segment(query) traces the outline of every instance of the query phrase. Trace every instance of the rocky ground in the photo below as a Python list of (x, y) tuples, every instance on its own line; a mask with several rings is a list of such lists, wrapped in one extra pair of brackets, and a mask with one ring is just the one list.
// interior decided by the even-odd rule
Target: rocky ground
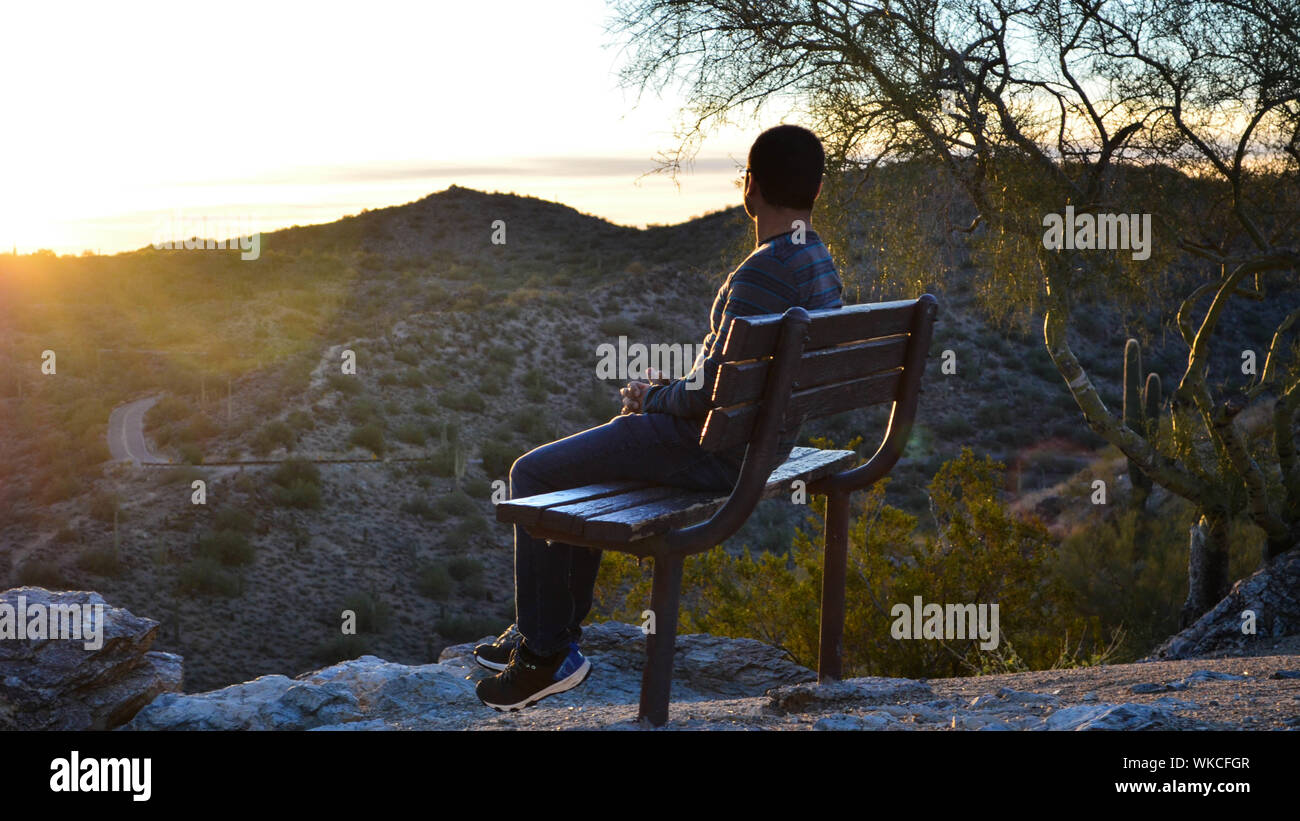
[[(365, 730), (646, 729), (636, 717), (646, 639), (637, 626), (609, 621), (584, 628), (583, 647), (594, 667), (585, 684), (520, 713), (502, 714), (481, 706), (474, 694), (474, 682), (490, 674), (472, 661), (473, 642), (446, 647), (436, 663), (408, 666), (369, 655), (294, 677), (273, 674), (208, 692), (182, 693), (182, 658), (152, 650), (159, 623), (113, 606), (95, 592), (56, 592), (27, 586), (0, 592), (0, 612), (21, 607), (103, 606), (103, 640), (93, 649), (81, 641), (5, 636), (15, 619), (0, 615), (0, 729), (269, 730)], [(784, 659), (782, 652), (758, 641), (700, 634), (678, 637), (669, 729), (870, 730), (1289, 730), (1300, 729), (1300, 639), (1289, 633), (1253, 643), (1255, 655), (1166, 659), (1127, 664), (950, 679), (857, 678), (818, 686), (814, 672)]]
[[(971, 678), (931, 680), (859, 678), (824, 686), (816, 685), (814, 672), (782, 660), (779, 652), (756, 641), (693, 635), (678, 640), (671, 717), (666, 729), (887, 730), (1300, 729), (1300, 655), (1283, 655), (1236, 659), (1167, 661)], [(470, 643), (447, 648), (436, 665), (403, 666), (367, 656), (294, 679), (274, 675), (208, 693), (162, 695), (137, 715), (129, 729), (505, 730), (512, 729), (646, 730), (636, 719), (644, 638), (636, 626), (607, 622), (589, 629), (583, 640), (594, 669), (586, 684), (518, 714), (499, 714), (482, 707), (473, 696), (473, 682), (490, 674), (473, 663)]]

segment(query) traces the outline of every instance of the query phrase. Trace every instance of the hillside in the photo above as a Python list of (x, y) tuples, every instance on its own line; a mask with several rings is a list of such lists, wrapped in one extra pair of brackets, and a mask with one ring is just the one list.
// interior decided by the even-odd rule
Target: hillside
[[(261, 259), (245, 263), (226, 251), (182, 254), (149, 249), (105, 258), (0, 260), (0, 338), (4, 338), (0, 439), (0, 582), (95, 590), (162, 623), (156, 648), (185, 656), (187, 690), (204, 690), (269, 674), (295, 674), (368, 652), (405, 665), (431, 662), (447, 646), (500, 631), (513, 617), (510, 532), (492, 520), (492, 483), (506, 479), (511, 461), (528, 449), (615, 416), (619, 383), (595, 378), (596, 346), (625, 336), (631, 341), (699, 344), (715, 287), (748, 246), (739, 209), (648, 230), (626, 229), (545, 201), (453, 188), (406, 205), (265, 235)], [(929, 478), (965, 445), (1008, 464), (1006, 496), (1056, 524), (1062, 537), (1112, 515), (1087, 501), (1095, 475), (1123, 491), (1122, 466), (1088, 430), (1032, 330), (994, 329), (982, 319), (960, 259), (934, 285), (943, 306), (913, 442), (889, 483), (889, 502), (925, 517)], [(1145, 366), (1173, 380), (1181, 353), (1154, 316), (1127, 326), (1118, 311), (1093, 313), (1081, 325), (1075, 349), (1116, 408), (1123, 340), (1132, 332), (1150, 342)], [(162, 397), (144, 419), (150, 449), (177, 464), (175, 468), (106, 462), (105, 429), (113, 406), (148, 394)], [(765, 504), (732, 544), (784, 550), (807, 510), (778, 500)], [(867, 456), (884, 430), (880, 412), (844, 415), (803, 431), (842, 444), (861, 434)], [(1233, 325), (1243, 347), (1286, 311), (1281, 304), (1262, 307), (1263, 318)], [(60, 351), (58, 377), (43, 377), (34, 366), (44, 349)], [(338, 617), (345, 608), (359, 613), (361, 634), (341, 637)], [(359, 461), (275, 464), (218, 464), (295, 458)], [(945, 349), (956, 352), (957, 371), (943, 375), (936, 362)], [(1185, 532), (1185, 509), (1170, 505), (1171, 530)], [(192, 504), (193, 481), (206, 482), (206, 504)], [(506, 244), (491, 244), (494, 220), (505, 222)], [(355, 353), (356, 374), (341, 372), (344, 351)]]

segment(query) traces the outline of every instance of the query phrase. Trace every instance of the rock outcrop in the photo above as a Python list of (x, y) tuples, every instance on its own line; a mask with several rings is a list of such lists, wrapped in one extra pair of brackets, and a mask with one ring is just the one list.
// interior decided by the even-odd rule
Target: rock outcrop
[[(238, 730), (640, 729), (637, 712), (646, 638), (634, 624), (602, 623), (584, 629), (582, 648), (593, 664), (592, 674), (582, 686), (520, 713), (499, 714), (481, 705), (474, 694), (475, 681), (492, 674), (472, 661), (473, 642), (446, 648), (434, 664), (405, 665), (368, 655), (295, 677), (271, 675), (208, 692), (180, 693), (181, 658), (149, 649), (159, 625), (106, 604), (98, 594), (21, 588), (0, 594), (0, 638), (16, 626), (5, 610), (44, 613), (102, 608), (102, 638), (49, 638), (47, 633), (0, 639), (0, 728), (51, 729)], [(815, 672), (788, 661), (781, 651), (757, 641), (700, 634), (678, 637), (669, 729), (701, 729), (1070, 731), (1263, 728), (1300, 729), (1300, 664), (1295, 656), (1185, 661), (1177, 660), (936, 680), (866, 677), (817, 685)]]
[[(433, 729), (468, 728), (497, 716), (479, 703), (472, 689), (476, 680), (488, 674), (472, 660), (473, 642), (445, 648), (436, 664), (412, 666), (391, 663), (369, 655), (295, 678), (268, 676), (206, 693), (164, 695), (140, 712), (130, 724), (129, 729)], [(679, 637), (675, 652), (674, 703), (760, 697), (772, 687), (815, 680), (815, 673), (783, 659), (781, 652), (755, 640), (692, 635)], [(547, 699), (547, 707), (569, 710), (618, 705), (634, 711), (639, 697), (645, 638), (637, 626), (610, 622), (583, 629), (583, 650), (597, 671), (577, 690)]]
[(150, 650), (160, 623), (108, 605), (98, 593), (81, 591), (53, 592), (39, 587), (22, 587), (0, 592), (0, 729), (69, 730), (104, 730), (123, 724), (160, 694), (180, 691), (182, 682), (181, 656)]
[[(1249, 576), (1236, 582), (1227, 596), (1193, 624), (1163, 643), (1152, 655), (1159, 659), (1180, 659), (1249, 652), (1266, 641), (1300, 634), (1300, 545)], [(1243, 632), (1245, 610), (1254, 614), (1253, 633)]]

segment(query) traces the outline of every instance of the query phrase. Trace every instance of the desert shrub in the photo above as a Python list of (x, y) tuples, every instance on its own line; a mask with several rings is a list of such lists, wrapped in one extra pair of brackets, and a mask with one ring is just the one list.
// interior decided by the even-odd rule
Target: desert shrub
[(510, 468), (514, 462), (521, 454), (518, 447), (508, 442), (503, 442), (497, 439), (489, 439), (482, 444), (481, 449), (482, 466), (484, 471), (489, 477), (502, 478), (508, 476)]
[(491, 482), (485, 479), (475, 478), (462, 481), (462, 486), (465, 492), (470, 496), (477, 499), (489, 499), (492, 493), (492, 489)]
[(216, 511), (213, 518), (214, 530), (227, 530), (244, 534), (252, 533), (256, 523), (254, 516), (246, 510), (230, 507)]
[(369, 653), (369, 640), (364, 636), (359, 634), (349, 635), (339, 634), (332, 637), (317, 647), (313, 652), (313, 659), (326, 665), (331, 665), (358, 658)]
[(46, 475), (40, 485), (40, 489), (37, 497), (44, 506), (71, 498), (79, 493), (82, 489), (82, 485), (75, 472), (69, 469), (56, 469)]
[(37, 586), (52, 589), (66, 589), (69, 585), (68, 581), (58, 563), (53, 561), (37, 559), (29, 559), (19, 567), (17, 575), (19, 586)]
[(275, 503), (280, 506), (307, 509), (316, 509), (320, 507), (322, 495), (321, 490), (318, 484), (304, 480), (295, 480), (285, 486), (278, 486), (273, 489), (272, 498)]
[[(845, 675), (936, 677), (1098, 662), (1113, 651), (1113, 635), (1103, 635), (1098, 621), (1077, 614), (1072, 591), (1050, 569), (1053, 540), (1039, 521), (1013, 516), (999, 499), (1003, 466), (966, 449), (942, 466), (928, 486), (935, 529), (919, 532), (917, 518), (885, 504), (883, 481), (866, 493), (861, 513), (851, 520), (844, 648)], [(730, 554), (721, 547), (686, 559), (681, 631), (755, 638), (784, 649), (796, 663), (816, 666), (825, 497), (813, 497), (807, 530), (799, 529), (787, 554)], [(999, 604), (1001, 641), (996, 649), (981, 649), (979, 639), (902, 641), (892, 637), (896, 604), (911, 605), (917, 595), (927, 603)], [(598, 576), (596, 612), (635, 622), (649, 594), (649, 574), (632, 556), (606, 555)]]
[(397, 361), (412, 366), (418, 366), (420, 362), (419, 352), (410, 348), (404, 348), (397, 351), (392, 358)]
[(360, 592), (349, 595), (343, 603), (341, 610), (352, 610), (356, 615), (356, 627), (360, 632), (375, 633), (383, 632), (387, 628), (391, 613), (389, 604), (370, 592)]
[(506, 627), (499, 619), (468, 616), (455, 616), (439, 620), (435, 626), (435, 631), (454, 643), (459, 643), (471, 641), (488, 636), (496, 636)]
[(450, 595), (453, 585), (453, 580), (446, 565), (440, 562), (430, 562), (422, 566), (417, 574), (416, 587), (417, 591), (425, 597), (437, 600), (444, 600)]
[(463, 547), (465, 543), (476, 537), (485, 534), (488, 530), (488, 521), (480, 514), (476, 513), (461, 519), (448, 535), (448, 541), (455, 547)]
[(481, 413), (486, 407), (486, 402), (478, 392), (468, 390), (463, 392), (445, 391), (440, 393), (438, 399), (439, 403), (448, 408), (464, 412)]
[(276, 420), (262, 426), (254, 436), (251, 445), (253, 452), (261, 457), (268, 454), (278, 447), (283, 447), (287, 450), (291, 450), (296, 440), (296, 436), (292, 428), (283, 421)]
[(383, 418), (383, 410), (379, 403), (371, 399), (360, 399), (351, 403), (346, 412), (348, 420), (355, 425), (361, 425), (381, 422)]
[(466, 556), (458, 556), (452, 558), (448, 563), (447, 569), (452, 578), (458, 581), (462, 581), (481, 577), (485, 571), (482, 563), (476, 559)]
[(296, 458), (286, 460), (276, 467), (270, 477), (272, 482), (281, 486), (288, 486), (296, 481), (304, 481), (318, 484), (320, 480), (320, 472), (318, 466), (309, 460)]
[(289, 413), (286, 418), (287, 424), (295, 430), (300, 432), (315, 429), (315, 423), (311, 415), (304, 411), (300, 410), (296, 410)]
[(621, 336), (630, 337), (637, 335), (638, 330), (637, 326), (631, 321), (623, 317), (614, 317), (602, 321), (598, 326), (601, 334), (607, 337), (617, 337)]
[(60, 544), (67, 544), (79, 540), (79, 536), (76, 531), (68, 527), (63, 527), (55, 534), (54, 541)]
[(460, 491), (454, 491), (438, 498), (433, 507), (445, 517), (466, 515), (478, 512), (478, 504), (466, 494)]
[(244, 534), (235, 530), (218, 530), (206, 534), (198, 539), (197, 552), (200, 557), (215, 560), (226, 566), (236, 566), (246, 564), (252, 561), (255, 555), (255, 548)]
[(405, 370), (400, 379), (400, 384), (410, 388), (418, 388), (426, 385), (426, 379), (420, 371), (414, 368), (409, 368)]
[(450, 444), (434, 450), (427, 461), (417, 463), (421, 472), (431, 473), (433, 475), (443, 477), (453, 477), (455, 472), (455, 446)]
[(349, 438), (349, 443), (371, 451), (378, 457), (382, 457), (386, 451), (386, 446), (382, 428), (378, 424), (370, 423), (354, 429)]
[(415, 497), (402, 504), (400, 508), (402, 512), (417, 516), (434, 521), (441, 521), (445, 516), (439, 511), (426, 499), (422, 497)]
[(178, 575), (177, 589), (183, 594), (196, 594), (232, 597), (239, 595), (240, 587), (238, 578), (223, 569), (217, 561), (209, 558), (199, 558), (182, 567)]
[(77, 567), (85, 571), (99, 576), (114, 577), (120, 576), (123, 571), (123, 566), (116, 552), (110, 548), (88, 548), (79, 553), (76, 560)]
[(88, 510), (89, 515), (96, 520), (107, 523), (113, 522), (116, 513), (119, 523), (124, 517), (120, 509), (120, 500), (116, 493), (101, 490), (96, 492), (91, 499)]
[(418, 446), (424, 444), (426, 440), (426, 433), (421, 427), (411, 424), (405, 424), (398, 427), (394, 433), (394, 438), (401, 442)]
[(339, 373), (329, 373), (326, 378), (329, 385), (336, 390), (347, 395), (357, 395), (363, 390), (363, 386), (356, 375)]

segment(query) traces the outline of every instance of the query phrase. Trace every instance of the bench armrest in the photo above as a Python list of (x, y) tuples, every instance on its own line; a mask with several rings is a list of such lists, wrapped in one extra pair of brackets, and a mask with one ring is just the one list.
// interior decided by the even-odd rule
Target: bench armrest
[(892, 408), (887, 432), (879, 448), (869, 461), (858, 467), (820, 480), (810, 485), (809, 490), (815, 493), (850, 492), (869, 487), (890, 472), (902, 454), (909, 440), (916, 413), (924, 367), (931, 343), (938, 304), (933, 294), (923, 294), (918, 300), (912, 323), (898, 396)]
[(706, 521), (690, 526), (672, 530), (655, 539), (655, 547), (678, 553), (694, 553), (709, 549), (734, 534), (748, 518), (760, 499), (772, 470), (777, 466), (773, 464), (796, 374), (807, 339), (807, 332), (811, 319), (805, 308), (795, 306), (783, 313), (780, 337), (773, 360), (773, 369), (765, 383), (761, 408), (736, 484), (726, 502)]

